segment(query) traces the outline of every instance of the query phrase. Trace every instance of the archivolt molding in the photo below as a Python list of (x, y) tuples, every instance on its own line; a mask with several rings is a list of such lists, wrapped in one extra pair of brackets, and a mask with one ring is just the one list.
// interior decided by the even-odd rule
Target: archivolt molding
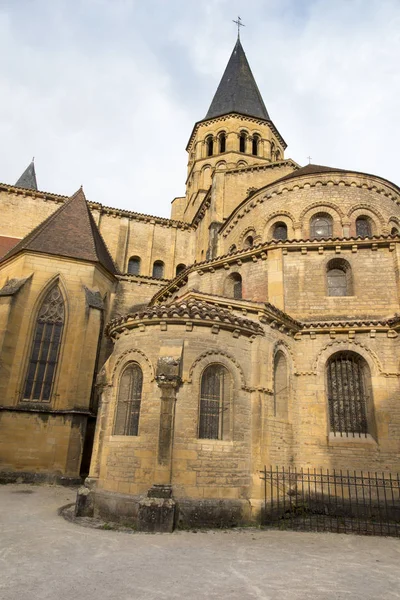
[[(154, 374), (154, 370), (152, 364), (147, 356), (142, 351), (138, 349), (134, 349), (130, 348), (122, 353), (118, 358), (115, 363), (111, 376), (111, 381), (113, 384), (116, 373), (119, 369), (120, 363), (127, 363), (135, 360), (135, 357), (140, 356), (142, 360), (144, 360), (149, 369), (150, 373), (150, 381), (153, 381), (155, 377)], [(138, 362), (141, 362), (139, 358)]]
[(210, 350), (205, 352), (198, 356), (192, 364), (189, 370), (188, 378), (187, 382), (192, 383), (193, 374), (194, 370), (199, 363), (205, 358), (214, 357), (218, 360), (218, 357), (223, 357), (233, 363), (233, 364), (237, 369), (240, 375), (241, 386), (245, 391), (249, 391), (246, 384), (244, 373), (241, 366), (237, 360), (233, 356), (228, 353), (221, 350)]
[(283, 210), (279, 210), (265, 216), (263, 219), (264, 226), (266, 226), (270, 225), (272, 220), (278, 217), (287, 217), (292, 223), (292, 225), (295, 221), (295, 218), (293, 214), (288, 211)]
[(384, 372), (381, 362), (376, 353), (365, 345), (359, 342), (346, 340), (334, 341), (327, 344), (319, 351), (318, 355), (313, 364), (313, 373), (317, 375), (319, 366), (323, 359), (325, 363), (325, 354), (330, 348), (332, 351), (332, 355), (335, 351), (346, 350), (352, 350), (356, 352), (360, 350), (367, 354), (371, 360), (373, 364), (378, 370), (380, 374), (387, 376), (399, 375), (397, 374)]
[(274, 344), (272, 352), (272, 357), (274, 358), (276, 353), (283, 347), (285, 349), (291, 360), (293, 368), (293, 373), (297, 375), (296, 364), (296, 363), (293, 352), (289, 345), (283, 340), (279, 340)]
[(323, 201), (313, 203), (305, 208), (300, 214), (299, 221), (302, 222), (306, 214), (311, 211), (315, 209), (319, 209), (318, 213), (319, 212), (323, 212), (323, 209), (329, 208), (339, 215), (340, 219), (342, 219), (345, 217), (345, 213), (336, 204), (322, 200)]
[(355, 211), (360, 210), (365, 210), (370, 212), (376, 216), (379, 220), (382, 226), (386, 225), (385, 224), (385, 220), (381, 213), (375, 209), (375, 208), (370, 205), (366, 203), (360, 203), (356, 205), (355, 205), (348, 210), (347, 216), (350, 217)]
[(390, 225), (391, 222), (393, 222), (397, 224), (398, 225), (400, 225), (400, 220), (399, 218), (395, 216), (391, 216), (388, 221), (387, 223)]
[(261, 236), (257, 234), (256, 230), (254, 226), (249, 226), (242, 232), (239, 238), (239, 246), (242, 247), (243, 245), (244, 240), (247, 235), (253, 232), (254, 234), (254, 241), (261, 239)]

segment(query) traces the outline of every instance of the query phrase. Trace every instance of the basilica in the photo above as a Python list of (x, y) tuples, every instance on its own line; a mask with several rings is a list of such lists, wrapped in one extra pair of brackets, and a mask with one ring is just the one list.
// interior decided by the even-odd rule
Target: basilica
[(312, 164), (302, 167), (286, 155), (286, 141), (270, 117), (238, 38), (206, 116), (195, 123), (189, 137), (186, 194), (173, 200), (170, 219), (108, 207), (86, 198), (82, 187), (69, 197), (39, 190), (33, 162), (14, 185), (0, 183), (0, 481), (85, 482), (78, 512), (134, 522), (144, 504), (153, 497), (175, 506), (181, 525), (256, 521), (262, 501), (261, 471), (265, 465), (396, 472), (400, 470), (400, 363), (399, 359), (400, 303), (400, 188), (377, 175)]

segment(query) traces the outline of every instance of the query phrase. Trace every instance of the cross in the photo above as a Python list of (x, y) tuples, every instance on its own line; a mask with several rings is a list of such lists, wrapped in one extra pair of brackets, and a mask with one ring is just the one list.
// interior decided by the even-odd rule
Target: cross
[(241, 18), (242, 17), (238, 16), (237, 20), (233, 20), (234, 23), (237, 24), (238, 30), (238, 39), (240, 39), (240, 27), (246, 26), (241, 22)]
[(309, 161), (309, 164), (311, 164), (312, 157), (310, 156), (307, 157)]

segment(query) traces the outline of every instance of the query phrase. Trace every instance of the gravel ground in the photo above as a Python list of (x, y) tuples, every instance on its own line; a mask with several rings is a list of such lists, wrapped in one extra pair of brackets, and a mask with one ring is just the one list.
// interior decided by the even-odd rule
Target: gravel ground
[(277, 531), (263, 531), (250, 529), (162, 534), (123, 533), (116, 531), (92, 529), (68, 522), (56, 513), (60, 506), (74, 501), (77, 490), (53, 486), (35, 486), (13, 484), (0, 487), (0, 600), (124, 600), (203, 599), (321, 600), (342, 599), (361, 600), (400, 599), (400, 540), (335, 534)]

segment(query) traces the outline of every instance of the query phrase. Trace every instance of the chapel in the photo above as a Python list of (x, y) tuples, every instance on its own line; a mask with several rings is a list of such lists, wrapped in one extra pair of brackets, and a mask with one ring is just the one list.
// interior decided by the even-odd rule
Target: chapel
[(246, 523), (256, 520), (263, 500), (260, 472), (265, 465), (396, 472), (400, 470), (399, 334), (400, 330), (400, 188), (382, 177), (349, 169), (309, 164), (303, 167), (285, 155), (287, 143), (269, 115), (239, 38), (206, 115), (195, 123), (187, 144), (188, 163), (185, 195), (173, 199), (170, 219), (109, 207), (87, 199), (81, 187), (69, 197), (39, 190), (33, 161), (14, 185), (0, 183), (0, 481), (85, 482), (81, 513), (134, 522), (146, 498), (163, 498), (174, 504), (181, 525)]

